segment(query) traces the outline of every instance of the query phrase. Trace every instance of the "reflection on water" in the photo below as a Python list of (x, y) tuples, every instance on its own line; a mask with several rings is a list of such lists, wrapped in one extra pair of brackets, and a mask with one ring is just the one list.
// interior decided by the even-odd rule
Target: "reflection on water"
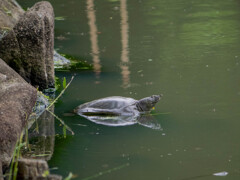
[(152, 115), (143, 115), (141, 116), (140, 116), (137, 118), (137, 122), (141, 125), (152, 129), (159, 130), (163, 130), (161, 127), (161, 126), (157, 121)]
[[(129, 59), (128, 36), (129, 27), (128, 22), (127, 1), (128, 0), (121, 0), (120, 3), (120, 13), (121, 19), (120, 23), (121, 31), (121, 41), (122, 45), (121, 56), (121, 61), (120, 65), (123, 83), (121, 87), (126, 88), (129, 86), (130, 82), (130, 73), (128, 65), (129, 63)], [(96, 76), (98, 79), (101, 71), (101, 67), (99, 55), (98, 36), (98, 32), (96, 22), (96, 18), (94, 6), (94, 0), (87, 0), (87, 12), (89, 28), (89, 33), (90, 37), (92, 54), (94, 71), (96, 74)], [(114, 43), (116, 42), (111, 42)]]
[(101, 66), (99, 56), (98, 38), (98, 32), (96, 22), (96, 17), (95, 13), (94, 0), (87, 0), (87, 13), (89, 29), (90, 29), (89, 32), (90, 37), (91, 47), (92, 52), (91, 52), (93, 60), (94, 73), (95, 71), (96, 75), (96, 76), (98, 79), (101, 71)]
[(30, 146), (29, 146), (31, 150), (26, 150), (26, 154), (23, 155), (29, 158), (33, 157), (37, 159), (42, 159), (47, 160), (47, 161), (51, 159), (54, 152), (55, 138), (55, 121), (54, 117), (50, 112), (54, 113), (54, 106), (52, 106), (49, 111), (44, 111), (40, 116), (34, 123), (30, 129), (29, 128), (29, 133), (28, 135)]
[(121, 65), (120, 65), (122, 72), (121, 71), (123, 83), (122, 85), (125, 89), (126, 88), (129, 86), (130, 82), (130, 73), (128, 65), (129, 63), (129, 56), (128, 39), (128, 33), (129, 29), (128, 20), (127, 3), (127, 0), (121, 0), (120, 3), (121, 22), (120, 24), (121, 28), (121, 40), (122, 44), (121, 61)]
[(138, 123), (139, 124), (146, 127), (157, 130), (162, 130), (161, 126), (152, 115), (148, 115), (122, 116), (110, 116), (92, 115), (88, 115), (78, 114), (81, 116), (97, 124), (99, 124), (107, 126), (126, 126), (136, 124)]

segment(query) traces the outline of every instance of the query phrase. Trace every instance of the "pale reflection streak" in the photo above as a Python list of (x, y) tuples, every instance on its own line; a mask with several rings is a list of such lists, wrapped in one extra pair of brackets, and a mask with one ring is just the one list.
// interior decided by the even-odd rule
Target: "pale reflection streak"
[(122, 74), (123, 84), (122, 83), (123, 88), (127, 88), (129, 86), (130, 82), (130, 76), (129, 78), (130, 73), (128, 65), (129, 63), (129, 57), (128, 40), (128, 33), (129, 29), (128, 20), (127, 3), (127, 0), (121, 0), (120, 3), (121, 22), (121, 36), (122, 48), (121, 59), (121, 63), (120, 67), (122, 71), (121, 74)]
[(99, 56), (98, 38), (97, 32), (98, 34), (98, 32), (96, 24), (96, 17), (94, 7), (94, 0), (87, 0), (87, 10), (88, 22), (90, 30), (89, 35), (90, 33), (91, 50), (92, 51), (91, 53), (93, 58), (93, 62), (94, 72), (96, 73), (96, 77), (99, 78), (99, 75), (101, 71), (101, 66)]

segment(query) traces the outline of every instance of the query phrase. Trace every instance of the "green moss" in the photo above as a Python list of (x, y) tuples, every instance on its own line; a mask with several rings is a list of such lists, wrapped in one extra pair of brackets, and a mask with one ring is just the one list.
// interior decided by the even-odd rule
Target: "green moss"
[(76, 70), (74, 71), (83, 70), (93, 70), (93, 65), (88, 63), (88, 62), (81, 60), (73, 56), (65, 54), (61, 54), (61, 55), (69, 60), (70, 60), (71, 64), (69, 66), (57, 69), (55, 70), (60, 71), (72, 71)]
[(55, 76), (55, 88), (57, 92), (59, 90), (61, 86), (60, 78), (59, 80), (59, 78)]

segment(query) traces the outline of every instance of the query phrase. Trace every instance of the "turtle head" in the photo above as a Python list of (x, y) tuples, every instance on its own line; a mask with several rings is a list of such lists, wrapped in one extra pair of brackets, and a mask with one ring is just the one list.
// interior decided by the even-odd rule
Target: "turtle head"
[(161, 94), (159, 95), (152, 95), (152, 96), (141, 99), (138, 101), (137, 106), (138, 110), (142, 112), (149, 111), (154, 107), (156, 103), (160, 100), (163, 95)]

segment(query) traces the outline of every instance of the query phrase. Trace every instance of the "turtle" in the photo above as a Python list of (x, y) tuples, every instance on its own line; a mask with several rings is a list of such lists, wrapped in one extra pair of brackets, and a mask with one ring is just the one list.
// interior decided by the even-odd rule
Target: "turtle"
[(89, 115), (87, 116), (94, 115), (117, 116), (137, 116), (141, 114), (149, 113), (160, 99), (163, 95), (153, 95), (149, 97), (148, 97), (138, 100), (136, 100), (132, 98), (117, 96), (108, 97), (92, 101), (81, 105), (77, 107), (77, 108), (73, 111), (79, 115)]

